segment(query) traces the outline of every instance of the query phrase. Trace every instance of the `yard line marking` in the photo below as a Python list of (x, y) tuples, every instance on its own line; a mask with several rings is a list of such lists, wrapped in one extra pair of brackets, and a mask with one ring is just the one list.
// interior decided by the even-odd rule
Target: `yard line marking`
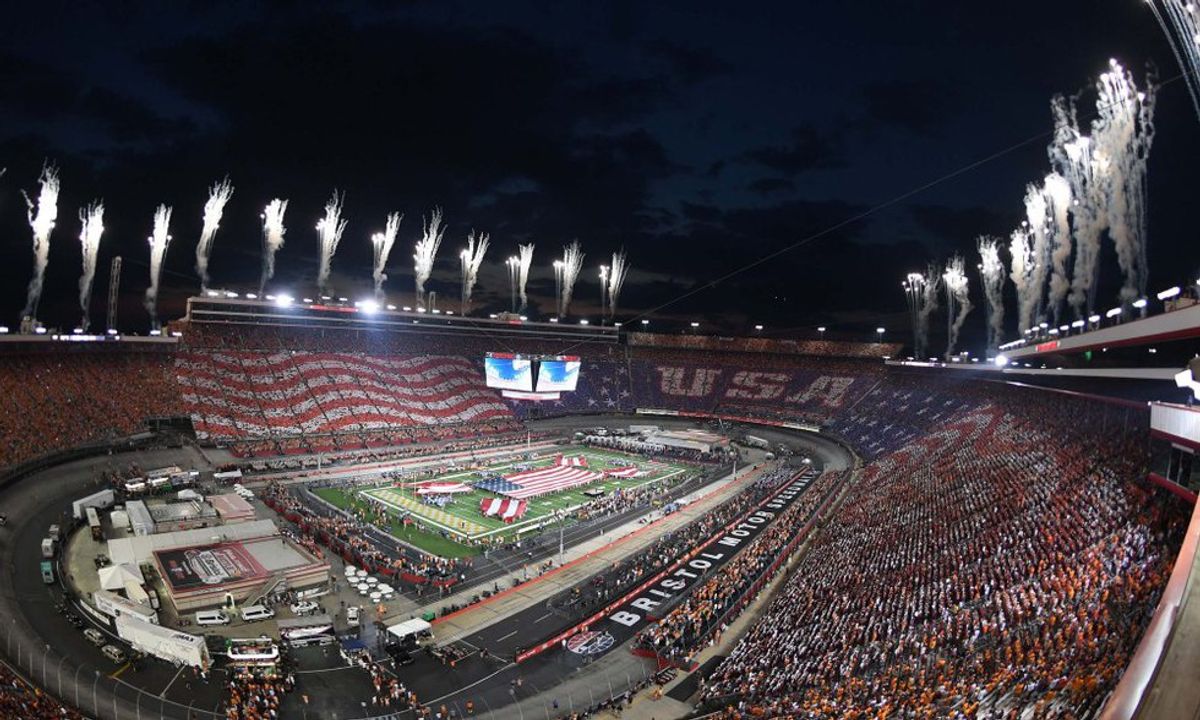
[(517, 630), (515, 630), (497, 639), (498, 642), (503, 641), (517, 634)]

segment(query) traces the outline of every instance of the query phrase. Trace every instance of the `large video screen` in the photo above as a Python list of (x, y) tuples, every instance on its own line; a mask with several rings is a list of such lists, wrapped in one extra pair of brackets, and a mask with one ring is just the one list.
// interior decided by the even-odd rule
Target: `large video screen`
[(543, 360), (540, 364), (536, 386), (536, 392), (575, 392), (580, 372), (580, 361), (575, 358), (565, 358), (563, 359)]
[(517, 358), (510, 355), (490, 354), (485, 357), (485, 364), (486, 386), (499, 389), (528, 392), (533, 392), (533, 378), (531, 361), (527, 359)]

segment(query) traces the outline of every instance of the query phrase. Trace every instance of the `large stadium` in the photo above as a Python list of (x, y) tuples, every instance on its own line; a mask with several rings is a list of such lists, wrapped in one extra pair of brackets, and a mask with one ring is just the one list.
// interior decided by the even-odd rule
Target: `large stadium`
[[(1169, 720), (1200, 717), (1197, 495), (1200, 491), (1200, 293), (1189, 201), (1200, 96), (1200, 10), (1177, 0), (1151, 0), (1097, 25), (1055, 5), (1031, 28), (1007, 7), (954, 8), (934, 17), (862, 17), (861, 5), (729, 13), (691, 4), (566, 11), (537, 3), (506, 7), (312, 5), (79, 9), (67, 24), (92, 29), (63, 46), (39, 8), (16, 13), (0, 128), (0, 231), (14, 243), (0, 302), (25, 303), (0, 338), (0, 720), (306, 720), (887, 718)], [(327, 99), (351, 90), (378, 97), (384, 88), (419, 93), (424, 110), (383, 103), (354, 113)], [(209, 193), (203, 206), (174, 198), (201, 176)], [(846, 44), (843, 29), (861, 24), (876, 41)], [(419, 222), (390, 207), (397, 192), (409, 196)], [(1059, 47), (1045, 38), (1069, 20), (1072, 38)], [(129, 288), (129, 269), (146, 266), (148, 285)], [(1027, 69), (1032, 47), (1055, 61)], [(338, 176), (332, 198), (312, 178)]]

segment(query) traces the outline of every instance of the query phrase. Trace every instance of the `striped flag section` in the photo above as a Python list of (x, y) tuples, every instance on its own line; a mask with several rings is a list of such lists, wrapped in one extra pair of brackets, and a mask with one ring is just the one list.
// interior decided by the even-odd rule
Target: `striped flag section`
[(418, 355), (378, 355), (318, 352), (258, 352), (223, 350), (191, 350), (178, 353), (174, 369), (185, 405), (200, 436), (227, 439), (297, 436), (312, 433), (355, 432), (471, 422), (510, 418), (513, 414), (494, 391), (485, 386), (481, 371), (463, 357)]
[(505, 491), (501, 493), (512, 498), (522, 499), (559, 491), (594, 482), (602, 478), (602, 475), (577, 467), (555, 465), (546, 468), (536, 469), (505, 476), (504, 479), (520, 487), (516, 490)]
[(488, 517), (497, 516), (506, 522), (511, 522), (522, 517), (527, 509), (527, 502), (523, 500), (495, 498), (481, 500), (480, 510), (482, 514)]
[(556, 465), (564, 467), (581, 467), (586, 468), (588, 465), (586, 457), (581, 455), (577, 456), (569, 457), (559, 454), (556, 458)]

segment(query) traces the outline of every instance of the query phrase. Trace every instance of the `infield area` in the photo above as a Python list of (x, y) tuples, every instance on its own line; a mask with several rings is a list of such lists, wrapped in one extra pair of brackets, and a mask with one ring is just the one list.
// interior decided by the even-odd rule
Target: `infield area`
[[(335, 505), (348, 509), (369, 498), (387, 507), (399, 518), (407, 516), (420, 527), (409, 525), (404, 533), (413, 543), (439, 555), (471, 554), (461, 543), (512, 538), (553, 520), (556, 512), (570, 512), (591, 500), (584, 492), (600, 490), (607, 496), (618, 489), (630, 490), (654, 483), (679, 479), (691, 468), (662, 461), (649, 461), (632, 455), (591, 448), (572, 448), (563, 452), (569, 457), (583, 456), (587, 462), (587, 469), (598, 474), (609, 468), (636, 466), (643, 476), (627, 478), (604, 477), (592, 482), (560, 491), (529, 498), (526, 514), (519, 520), (506, 522), (496, 517), (485, 517), (480, 510), (481, 500), (504, 497), (496, 493), (477, 488), (453, 495), (451, 502), (441, 507), (428, 504), (411, 488), (395, 482), (349, 491), (333, 488), (321, 488), (313, 492)], [(523, 469), (534, 470), (555, 465), (555, 453), (535, 459), (479, 466), (422, 479), (422, 483), (462, 483), (472, 487), (482, 480), (481, 474), (513, 475)]]

